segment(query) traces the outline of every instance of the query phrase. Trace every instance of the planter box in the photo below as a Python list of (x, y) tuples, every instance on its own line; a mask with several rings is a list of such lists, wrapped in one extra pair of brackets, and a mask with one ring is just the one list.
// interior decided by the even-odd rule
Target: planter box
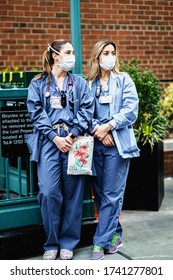
[(131, 159), (131, 164), (127, 181), (126, 189), (124, 198), (123, 209), (126, 210), (149, 210), (158, 211), (161, 205), (164, 194), (164, 180), (163, 147), (163, 143), (159, 142), (154, 144), (153, 152), (151, 152), (150, 144), (143, 145), (139, 142), (138, 145), (141, 151), (140, 153), (140, 157)]

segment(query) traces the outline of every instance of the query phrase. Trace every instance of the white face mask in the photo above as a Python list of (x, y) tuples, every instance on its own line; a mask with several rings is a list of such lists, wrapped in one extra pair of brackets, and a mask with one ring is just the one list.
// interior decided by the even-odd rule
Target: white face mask
[(59, 66), (66, 72), (67, 72), (73, 69), (75, 65), (75, 55), (73, 54), (65, 56), (64, 56), (59, 52), (53, 48), (48, 44), (48, 50), (49, 52), (51, 48), (52, 50), (52, 51), (58, 54), (63, 57), (63, 62), (60, 64), (55, 64), (53, 65)]
[(72, 55), (63, 56), (63, 62), (60, 64), (59, 65), (62, 69), (63, 70), (66, 72), (70, 71), (70, 69), (71, 71), (73, 67), (74, 69), (75, 63), (75, 57), (72, 53)]
[(110, 56), (103, 56), (102, 58), (102, 62), (100, 63), (100, 67), (106, 71), (111, 70), (112, 70), (115, 65), (116, 61), (116, 56), (108, 55)]

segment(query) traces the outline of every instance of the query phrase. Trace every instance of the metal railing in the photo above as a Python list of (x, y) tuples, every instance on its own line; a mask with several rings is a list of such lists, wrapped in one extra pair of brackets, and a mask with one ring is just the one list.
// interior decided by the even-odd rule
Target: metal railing
[[(33, 163), (29, 161), (28, 157), (26, 157), (27, 165), (27, 169), (22, 169), (22, 160), (24, 160), (20, 157), (16, 157), (12, 158), (4, 158), (3, 161), (4, 166), (4, 170), (3, 174), (1, 169), (1, 177), (5, 180), (1, 180), (0, 189), (1, 196), (0, 197), (0, 205), (3, 200), (9, 200), (24, 199), (27, 197), (36, 197), (37, 193), (37, 190), (34, 190), (34, 178), (33, 174), (34, 172)], [(10, 163), (12, 160), (16, 160), (16, 164), (14, 165)]]
[[(2, 144), (3, 135), (2, 126), (2, 118), (0, 118), (1, 122), (0, 137), (0, 218), (0, 230), (9, 229), (17, 227), (25, 226), (42, 223), (39, 206), (37, 200), (37, 193), (38, 189), (36, 181), (35, 170), (34, 164), (29, 161), (29, 155), (24, 153), (22, 156), (17, 156), (15, 145), (14, 145), (10, 156), (3, 155), (3, 148), (7, 148), (6, 141), (4, 141), (4, 147)], [(27, 96), (29, 80), (26, 79), (26, 74), (17, 73), (13, 74), (6, 73), (0, 75), (0, 82), (1, 86), (0, 91), (0, 116), (5, 113), (1, 109), (5, 107), (11, 109), (25, 104)], [(37, 73), (35, 72), (29, 72), (30, 79)], [(3, 127), (7, 127), (7, 125), (3, 123)], [(14, 84), (12, 79), (13, 77), (15, 82)], [(22, 145), (20, 149), (24, 149)], [(9, 135), (11, 138), (10, 130)]]

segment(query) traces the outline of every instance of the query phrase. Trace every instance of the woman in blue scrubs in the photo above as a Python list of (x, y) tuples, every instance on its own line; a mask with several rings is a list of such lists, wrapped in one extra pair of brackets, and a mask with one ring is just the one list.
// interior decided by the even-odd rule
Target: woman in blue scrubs
[(93, 249), (91, 259), (96, 260), (104, 259), (106, 253), (110, 254), (116, 252), (123, 245), (122, 240), (122, 228), (119, 221), (119, 217), (121, 213), (127, 177), (129, 169), (130, 158), (139, 156), (139, 150), (137, 146), (132, 125), (137, 120), (138, 110), (138, 97), (134, 83), (128, 74), (119, 72), (118, 54), (116, 45), (111, 41), (100, 41), (95, 44), (92, 52), (90, 70), (87, 79), (91, 88), (92, 92), (95, 97), (95, 110), (92, 125), (93, 133), (95, 138), (94, 147), (94, 163), (96, 170), (97, 176), (93, 178), (94, 182), (94, 191), (95, 201), (99, 217), (98, 223), (93, 240)]
[(79, 241), (80, 237), (84, 188), (85, 184), (84, 180), (84, 176), (74, 175), (67, 175), (68, 152), (77, 137), (84, 134), (88, 128), (88, 124), (93, 117), (94, 99), (86, 81), (82, 77), (68, 73), (75, 66), (75, 58), (73, 46), (68, 40), (58, 40), (51, 43), (43, 55), (43, 72), (37, 76), (31, 81), (28, 92), (27, 105), (29, 115), (34, 127), (35, 136), (39, 134), (41, 141), (41, 148), (39, 154), (37, 148), (34, 147), (31, 156), (31, 160), (37, 161), (38, 184), (39, 186), (38, 200), (40, 204), (42, 217), (47, 240), (44, 245), (44, 251), (43, 260), (55, 260), (60, 249), (60, 259), (64, 260), (73, 258), (73, 251)]

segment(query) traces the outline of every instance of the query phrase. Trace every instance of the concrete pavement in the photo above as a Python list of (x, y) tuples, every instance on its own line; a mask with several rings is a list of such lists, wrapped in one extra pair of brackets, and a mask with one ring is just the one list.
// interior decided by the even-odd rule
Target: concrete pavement
[[(173, 178), (165, 178), (165, 193), (163, 201), (161, 207), (159, 211), (142, 211), (122, 210), (122, 218), (121, 222), (123, 227), (123, 242), (124, 246), (115, 254), (109, 255), (105, 255), (105, 260), (126, 260), (130, 259), (137, 260), (173, 260)], [(88, 247), (79, 248), (74, 251), (74, 260), (89, 260), (92, 250), (92, 246), (86, 246)], [(34, 256), (31, 258), (26, 258), (32, 260), (41, 260), (42, 256)], [(57, 259), (59, 261), (59, 255)]]

